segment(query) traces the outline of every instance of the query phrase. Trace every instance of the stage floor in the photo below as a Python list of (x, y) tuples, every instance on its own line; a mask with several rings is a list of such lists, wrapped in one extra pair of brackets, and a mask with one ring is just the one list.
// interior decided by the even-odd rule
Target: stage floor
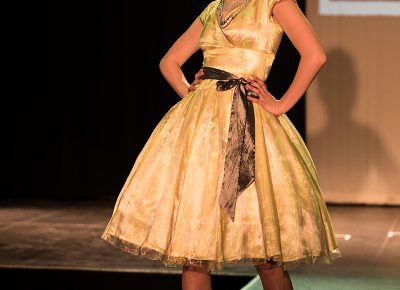
[[(90, 271), (147, 273), (163, 273), (180, 274), (181, 268), (167, 268), (159, 263), (129, 255), (108, 244), (99, 238), (113, 210), (115, 198), (105, 198), (100, 200), (1, 200), (0, 213), (0, 267), (4, 269), (56, 269)], [(336, 289), (374, 289), (400, 289), (400, 207), (351, 206), (335, 205), (328, 205), (332, 221), (343, 257), (330, 265), (306, 266), (291, 273), (295, 289), (317, 289), (321, 290)], [(256, 277), (255, 267), (238, 265), (230, 265), (212, 275), (241, 276)], [(259, 289), (258, 281), (254, 280), (246, 289)]]

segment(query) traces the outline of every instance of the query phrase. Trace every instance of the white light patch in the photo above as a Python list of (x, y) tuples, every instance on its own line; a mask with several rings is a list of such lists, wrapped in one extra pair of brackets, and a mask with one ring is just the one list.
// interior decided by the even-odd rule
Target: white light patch
[(336, 236), (335, 234), (336, 238), (340, 238), (345, 240), (346, 241), (350, 240), (352, 237), (350, 234), (336, 234)]
[(319, 15), (338, 15), (361, 16), (376, 16), (380, 15), (387, 16), (400, 16), (400, 0), (385, 1), (385, 0), (378, 1), (368, 0), (360, 0), (356, 1), (352, 0), (319, 0)]
[(387, 234), (388, 237), (391, 238), (396, 236), (400, 236), (400, 232), (397, 232), (389, 231)]

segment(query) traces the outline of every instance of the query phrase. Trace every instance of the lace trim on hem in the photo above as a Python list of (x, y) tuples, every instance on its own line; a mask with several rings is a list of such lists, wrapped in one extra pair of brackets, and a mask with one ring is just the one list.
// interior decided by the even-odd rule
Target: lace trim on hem
[(173, 267), (194, 266), (206, 268), (208, 270), (213, 271), (222, 270), (225, 263), (226, 264), (236, 264), (251, 265), (253, 266), (273, 261), (286, 270), (289, 270), (305, 264), (309, 264), (322, 263), (329, 264), (334, 260), (341, 257), (339, 249), (335, 249), (327, 253), (325, 252), (321, 252), (317, 255), (310, 255), (298, 258), (299, 259), (284, 262), (281, 255), (275, 256), (256, 258), (243, 257), (236, 259), (220, 261), (212, 260), (206, 260), (184, 257), (174, 257), (153, 249), (137, 245), (126, 241), (107, 233), (103, 233), (101, 237), (102, 239), (129, 254), (160, 262), (167, 267)]

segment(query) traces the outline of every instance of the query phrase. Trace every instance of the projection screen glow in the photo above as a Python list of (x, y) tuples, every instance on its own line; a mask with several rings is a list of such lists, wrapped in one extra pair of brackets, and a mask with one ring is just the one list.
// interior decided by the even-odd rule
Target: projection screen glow
[(356, 1), (352, 0), (319, 0), (319, 15), (339, 15), (360, 16), (364, 16), (368, 15), (373, 16), (381, 15), (388, 16), (400, 16), (400, 0), (384, 1), (386, 0), (360, 0)]

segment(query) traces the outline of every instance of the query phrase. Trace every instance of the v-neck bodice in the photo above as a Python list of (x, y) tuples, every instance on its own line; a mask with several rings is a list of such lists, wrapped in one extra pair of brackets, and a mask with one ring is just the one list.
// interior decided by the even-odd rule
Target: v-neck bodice
[(217, 8), (221, 0), (215, 0), (208, 5), (199, 16), (204, 26), (200, 41), (200, 46), (204, 55), (203, 66), (210, 66), (225, 70), (235, 74), (244, 76), (254, 74), (263, 79), (267, 78), (281, 40), (283, 33), (281, 26), (272, 19), (271, 12), (273, 5), (280, 0), (250, 0), (245, 6), (241, 7), (239, 12), (228, 26), (223, 29), (219, 26)]

